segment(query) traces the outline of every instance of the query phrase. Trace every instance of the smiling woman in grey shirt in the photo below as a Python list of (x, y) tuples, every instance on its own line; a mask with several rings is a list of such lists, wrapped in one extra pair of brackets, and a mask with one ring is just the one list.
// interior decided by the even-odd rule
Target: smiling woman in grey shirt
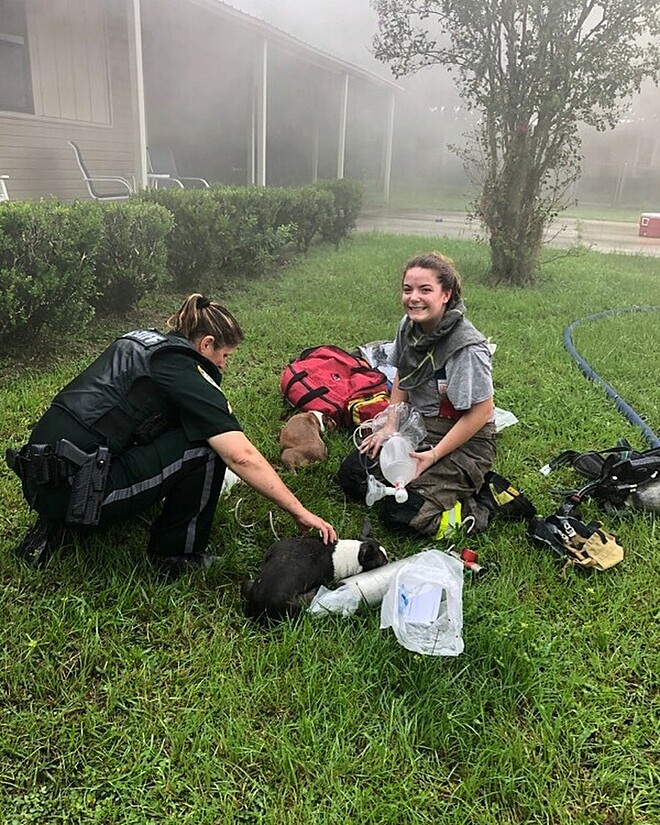
[[(406, 313), (398, 327), (391, 363), (397, 368), (389, 403), (408, 402), (423, 415), (428, 437), (421, 450), (411, 453), (417, 463), (417, 475), (408, 485), (409, 499), (403, 506), (387, 496), (378, 503), (383, 520), (427, 534), (441, 534), (449, 523), (459, 522), (469, 516), (474, 517), (476, 530), (487, 525), (488, 510), (480, 506), (475, 498), (495, 460), (495, 431), (491, 356), (485, 337), (467, 320), (461, 296), (461, 281), (452, 262), (436, 252), (411, 258), (404, 268), (402, 283), (402, 302)], [(359, 453), (347, 457), (340, 471), (340, 480), (346, 492), (362, 498), (366, 468), (378, 476), (377, 456), (383, 443), (394, 427), (394, 423), (363, 440)]]

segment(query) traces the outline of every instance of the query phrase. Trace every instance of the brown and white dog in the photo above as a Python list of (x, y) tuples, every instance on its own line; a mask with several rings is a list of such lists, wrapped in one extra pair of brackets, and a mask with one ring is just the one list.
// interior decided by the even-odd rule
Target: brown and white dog
[(280, 445), (282, 449), (281, 460), (286, 467), (292, 470), (310, 463), (324, 460), (327, 456), (327, 449), (321, 437), (321, 433), (325, 430), (323, 415), (319, 412), (301, 412), (292, 416), (283, 427), (280, 434)]

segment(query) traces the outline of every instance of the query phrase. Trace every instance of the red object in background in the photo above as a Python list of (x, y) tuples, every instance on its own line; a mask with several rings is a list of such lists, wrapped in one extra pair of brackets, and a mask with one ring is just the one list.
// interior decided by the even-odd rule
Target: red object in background
[(647, 237), (660, 238), (660, 213), (643, 213), (640, 218), (639, 227), (639, 236)]

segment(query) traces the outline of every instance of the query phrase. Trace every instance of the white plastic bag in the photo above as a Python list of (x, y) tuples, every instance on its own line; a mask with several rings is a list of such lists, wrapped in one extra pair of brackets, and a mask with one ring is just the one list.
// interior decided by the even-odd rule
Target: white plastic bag
[(225, 475), (223, 481), (220, 495), (224, 496), (228, 495), (233, 487), (238, 483), (242, 482), (241, 478), (228, 468), (225, 471)]
[(495, 419), (496, 431), (499, 432), (507, 427), (514, 425), (519, 421), (513, 412), (497, 407), (495, 407)]
[(333, 590), (323, 586), (319, 587), (308, 609), (314, 615), (322, 615), (337, 614), (343, 617), (348, 617), (357, 611), (362, 601), (361, 593), (357, 588), (343, 583), (338, 588)]
[(390, 364), (389, 360), (394, 350), (395, 345), (394, 341), (376, 341), (365, 344), (359, 347), (360, 353), (370, 365), (382, 372), (390, 383), (393, 383), (396, 373), (396, 367)]
[(439, 656), (457, 656), (464, 650), (462, 636), (462, 606), (463, 566), (460, 561), (438, 550), (431, 549), (415, 556), (397, 572), (390, 584), (381, 604), (381, 628), (392, 628), (399, 643), (408, 650), (423, 654)]

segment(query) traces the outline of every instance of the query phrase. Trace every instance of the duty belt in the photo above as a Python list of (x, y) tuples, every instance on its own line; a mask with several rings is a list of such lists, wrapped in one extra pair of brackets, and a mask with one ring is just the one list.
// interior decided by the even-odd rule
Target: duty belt
[(7, 450), (6, 455), (7, 464), (25, 482), (55, 488), (66, 481), (72, 486), (65, 521), (70, 524), (97, 525), (100, 517), (100, 510), (110, 465), (110, 450), (100, 445), (94, 453), (86, 453), (66, 439), (60, 439), (54, 446), (49, 444), (28, 444), (19, 451)]

